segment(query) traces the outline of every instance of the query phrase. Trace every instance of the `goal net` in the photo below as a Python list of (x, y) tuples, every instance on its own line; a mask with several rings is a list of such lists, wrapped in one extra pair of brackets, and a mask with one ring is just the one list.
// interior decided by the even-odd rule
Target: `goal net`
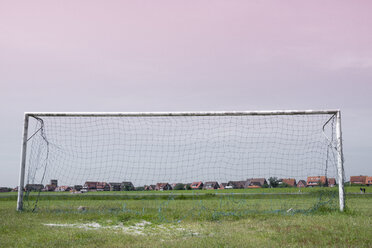
[(18, 208), (40, 211), (78, 211), (82, 205), (84, 211), (124, 211), (136, 213), (150, 211), (161, 212), (163, 217), (172, 216), (172, 211), (177, 211), (177, 218), (182, 219), (187, 215), (204, 214), (213, 216), (240, 215), (255, 212), (272, 212), (279, 211), (288, 213), (313, 210), (319, 208), (340, 208), (340, 194), (338, 185), (343, 178), (341, 140), (336, 128), (338, 111), (264, 111), (260, 112), (136, 113), (26, 113), (24, 152), (21, 177)]

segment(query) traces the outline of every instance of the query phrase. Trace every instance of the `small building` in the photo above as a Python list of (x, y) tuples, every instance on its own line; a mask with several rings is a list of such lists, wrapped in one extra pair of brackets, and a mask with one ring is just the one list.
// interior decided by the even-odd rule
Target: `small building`
[(172, 188), (170, 184), (168, 183), (157, 183), (155, 189), (155, 190), (160, 191), (168, 190), (172, 190)]
[(75, 191), (81, 191), (83, 188), (83, 186), (81, 185), (74, 185), (73, 188)]
[(110, 187), (108, 183), (104, 182), (87, 181), (82, 188), (88, 191), (109, 191), (110, 189)]
[(50, 181), (50, 185), (54, 186), (55, 187), (59, 186), (58, 185), (58, 180), (54, 179), (53, 179), (51, 180)]
[(70, 191), (73, 189), (69, 186), (60, 186), (56, 187), (55, 191), (60, 192), (65, 192)]
[(130, 182), (126, 181), (128, 182), (122, 182), (121, 185), (121, 191), (134, 191), (135, 189), (135, 188), (132, 182)]
[(363, 176), (362, 175), (358, 176), (350, 176), (350, 183), (353, 184), (365, 184), (366, 182), (367, 176)]
[(248, 187), (247, 182), (248, 181), (229, 181), (225, 187), (225, 188), (232, 187), (234, 189), (243, 189)]
[(51, 184), (47, 184), (49, 185), (46, 185), (44, 190), (47, 191), (56, 191), (54, 190), (58, 187), (56, 186)]
[(307, 178), (307, 187), (322, 186), (326, 186), (327, 184), (327, 177), (325, 176), (312, 176)]
[(104, 182), (97, 182), (97, 191), (110, 191), (110, 187), (108, 183)]
[(328, 187), (334, 187), (336, 185), (336, 181), (335, 178), (328, 178), (327, 183), (328, 181), (327, 185), (328, 183)]
[(120, 191), (121, 189), (121, 183), (110, 182), (109, 184), (110, 190), (111, 191)]
[(43, 184), (26, 184), (25, 190), (28, 191), (40, 191), (44, 189), (44, 188)]
[(307, 187), (307, 184), (305, 180), (299, 180), (297, 184), (298, 189), (299, 188), (303, 188)]
[(225, 188), (227, 185), (227, 183), (220, 183), (220, 185), (219, 189), (225, 189)]
[(267, 185), (267, 182), (265, 178), (249, 178), (251, 179), (247, 179), (245, 186), (245, 188), (260, 188), (264, 186), (265, 185)]
[(202, 189), (204, 184), (202, 183), (204, 182), (198, 181), (200, 182), (195, 182), (191, 183), (190, 187), (192, 187), (190, 188), (194, 190), (198, 190)]
[(284, 178), (286, 179), (281, 179), (281, 183), (286, 184), (292, 187), (296, 187), (297, 186), (296, 179), (292, 178)]
[(87, 181), (86, 183), (85, 181), (84, 188), (89, 191), (93, 191), (97, 190), (97, 183), (99, 182)]
[(368, 186), (372, 185), (372, 177), (367, 177), (366, 180), (365, 184)]
[(144, 190), (155, 190), (156, 186), (157, 185), (145, 185), (144, 188)]
[(206, 190), (214, 189), (218, 189), (220, 187), (217, 181), (213, 181), (209, 182), (206, 182), (203, 187), (203, 189), (208, 189)]

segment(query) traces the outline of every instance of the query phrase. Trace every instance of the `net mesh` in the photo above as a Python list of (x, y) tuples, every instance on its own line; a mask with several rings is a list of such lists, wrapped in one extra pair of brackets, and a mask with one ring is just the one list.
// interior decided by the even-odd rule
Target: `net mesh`
[[(313, 209), (324, 205), (337, 207), (337, 189), (328, 187), (301, 188), (290, 185), (289, 180), (278, 181), (275, 179), (293, 179), (298, 183), (312, 176), (336, 178), (337, 172), (335, 122), (335, 116), (331, 114), (311, 115), (275, 115), (171, 116), (52, 116), (30, 116), (31, 133), (27, 146), (26, 187), (29, 205), (32, 209), (56, 209), (73, 210), (83, 202), (67, 201), (58, 205), (52, 203), (53, 198), (63, 197), (55, 192), (73, 189), (75, 185), (81, 185), (86, 196), (90, 196), (98, 201), (102, 201), (96, 209), (124, 211), (152, 208), (162, 212), (166, 219), (168, 209), (182, 209), (182, 214), (176, 216), (196, 215), (196, 209), (217, 215), (241, 214), (253, 211), (285, 211)], [(100, 190), (110, 190), (110, 185), (118, 184), (121, 191), (100, 192), (90, 187), (85, 182), (102, 182)], [(211, 185), (216, 190), (183, 190), (191, 187), (184, 185), (202, 181), (204, 186)], [(174, 189), (176, 184), (183, 184), (182, 190), (167, 190), (166, 182)], [(46, 189), (51, 180), (58, 180), (58, 187)], [(319, 185), (328, 183), (328, 179), (319, 181)], [(42, 184), (44, 189), (36, 189), (36, 184)], [(89, 198), (78, 196), (78, 200), (83, 201)], [(130, 182), (134, 188), (125, 186)], [(68, 198), (72, 193), (62, 195)]]

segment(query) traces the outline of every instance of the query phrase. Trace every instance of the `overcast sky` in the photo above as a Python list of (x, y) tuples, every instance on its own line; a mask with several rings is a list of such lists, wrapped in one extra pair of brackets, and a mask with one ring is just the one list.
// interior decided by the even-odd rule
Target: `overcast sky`
[(242, 110), (313, 109), (342, 109), (346, 175), (372, 175), (372, 30), (372, 1), (248, 1), (244, 0), (182, 1), (11, 1), (2, 0), (0, 4), (0, 182), (0, 186), (16, 186), (18, 182), (23, 118), (23, 112), (58, 111), (177, 111)]

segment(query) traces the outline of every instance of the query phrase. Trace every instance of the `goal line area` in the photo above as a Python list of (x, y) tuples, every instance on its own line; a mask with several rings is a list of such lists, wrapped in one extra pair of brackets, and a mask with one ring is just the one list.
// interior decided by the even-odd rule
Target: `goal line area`
[(85, 211), (128, 211), (132, 213), (161, 212), (165, 217), (176, 215), (180, 218), (204, 211), (208, 215), (248, 214), (254, 212), (301, 212), (324, 208), (344, 210), (344, 206), (341, 116), (339, 110), (301, 111), (283, 111), (198, 112), (124, 113), (26, 113), (25, 117), (20, 179), (17, 210), (52, 211), (78, 211), (79, 207), (84, 206)]

